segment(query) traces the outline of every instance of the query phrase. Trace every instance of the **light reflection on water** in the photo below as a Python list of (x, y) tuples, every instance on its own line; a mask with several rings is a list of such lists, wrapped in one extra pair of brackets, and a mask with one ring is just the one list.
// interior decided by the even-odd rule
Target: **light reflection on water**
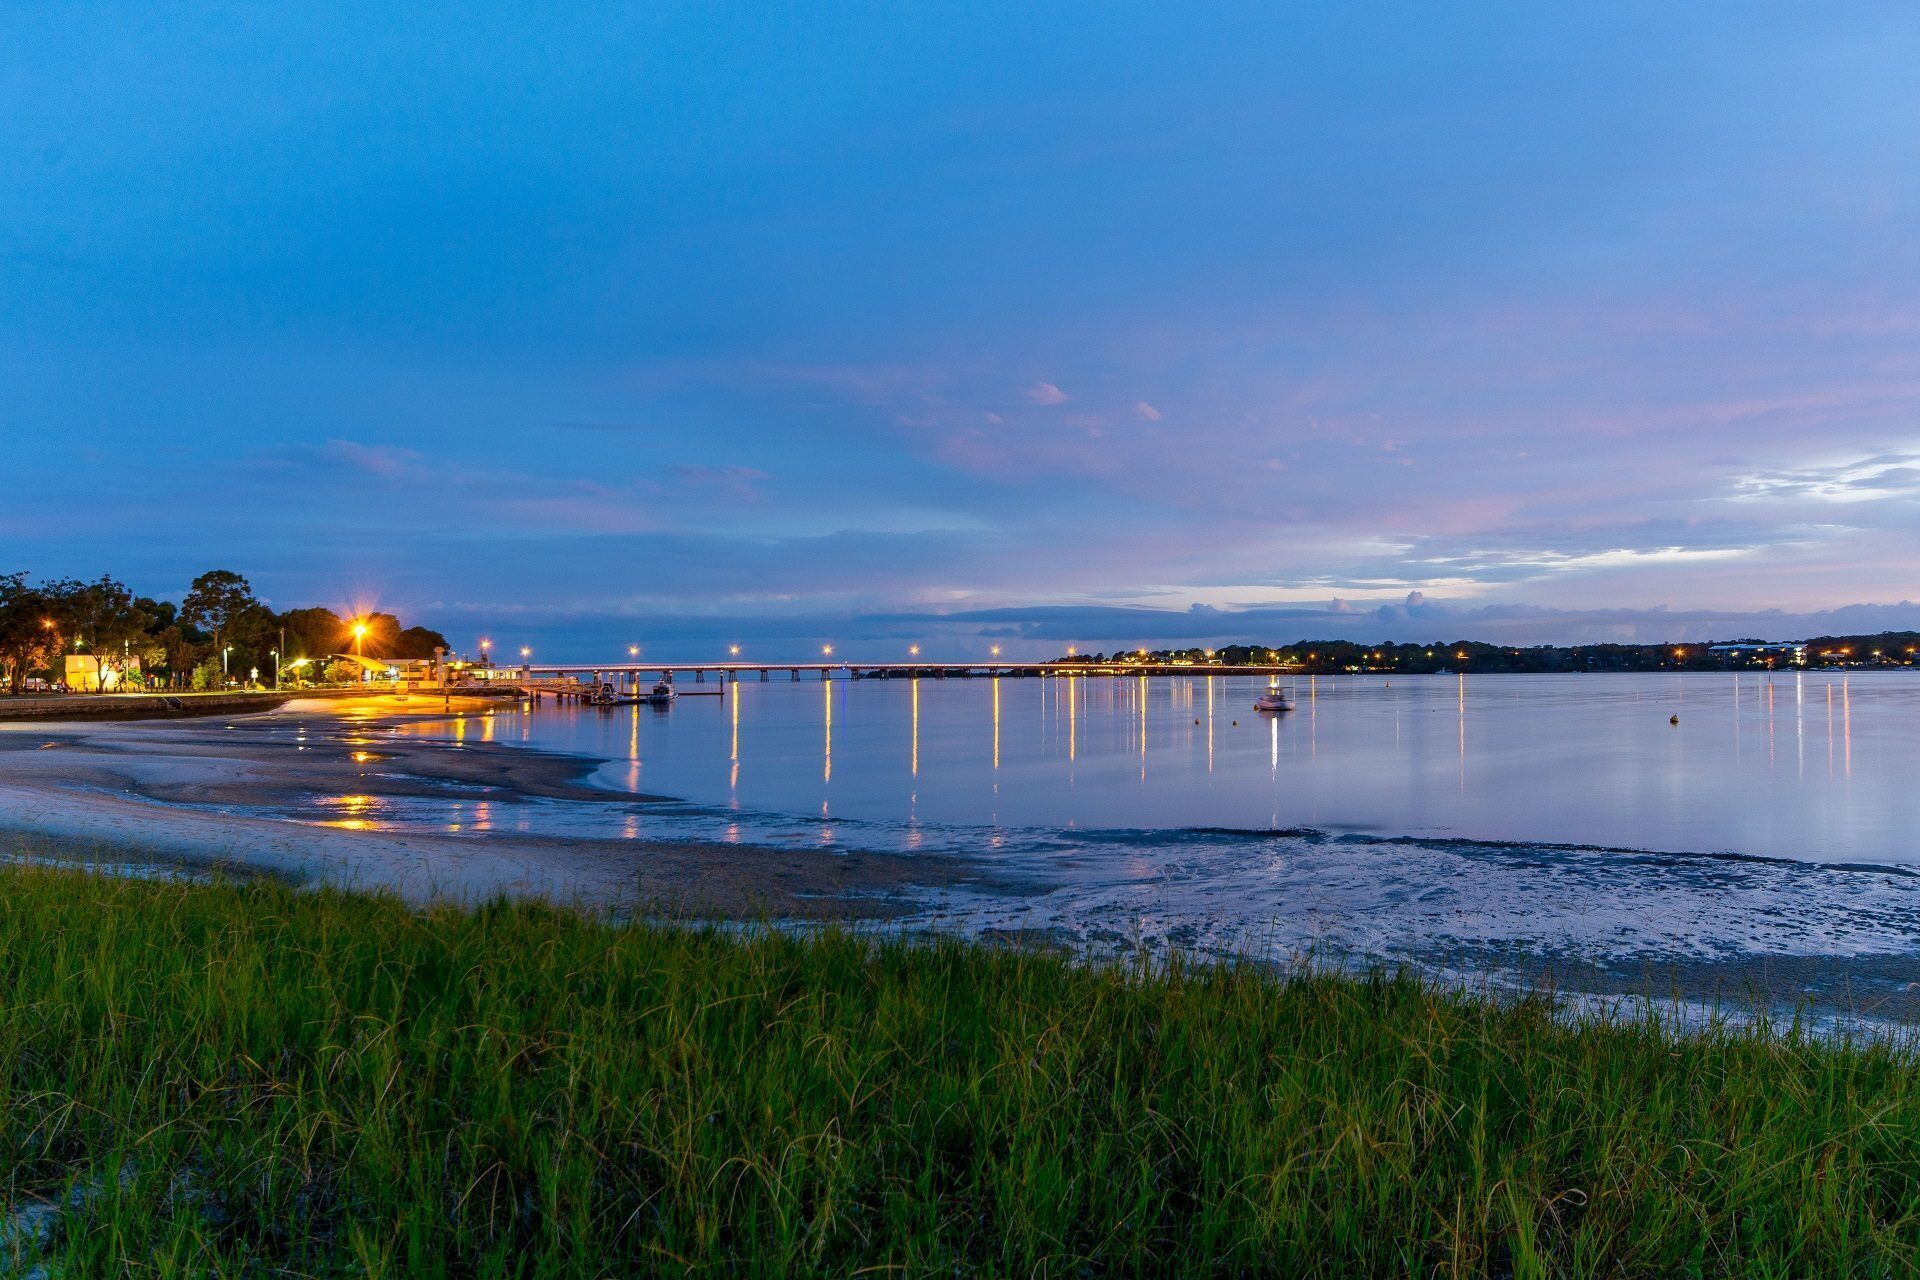
[(895, 836), (880, 843), (914, 848), (924, 827), (1039, 830), (1290, 829), (1571, 844), (1666, 851), (1719, 851), (1814, 861), (1917, 862), (1920, 795), (1910, 782), (1920, 751), (1920, 674), (1811, 672), (1755, 674), (1303, 678), (1294, 682), (1298, 711), (1265, 717), (1250, 707), (1265, 682), (1237, 677), (987, 679), (740, 683), (723, 698), (684, 698), (671, 709), (544, 707), (520, 717), (520, 741), (614, 761), (596, 776), (603, 785), (746, 814), (853, 823)]

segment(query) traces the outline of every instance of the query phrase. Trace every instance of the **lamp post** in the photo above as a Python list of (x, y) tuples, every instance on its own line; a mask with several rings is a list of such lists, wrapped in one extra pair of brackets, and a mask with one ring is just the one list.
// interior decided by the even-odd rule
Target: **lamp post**
[(281, 686), (281, 668), (280, 653), (277, 649), (269, 652), (273, 660), (274, 688), (277, 692)]
[(363, 639), (368, 629), (364, 622), (356, 621), (351, 630), (354, 638), (356, 658), (363, 657), (362, 646)]

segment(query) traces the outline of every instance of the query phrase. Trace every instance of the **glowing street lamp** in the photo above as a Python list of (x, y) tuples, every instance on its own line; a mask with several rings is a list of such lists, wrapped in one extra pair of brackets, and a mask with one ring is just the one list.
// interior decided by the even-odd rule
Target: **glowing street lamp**
[(637, 657), (640, 651), (638, 645), (629, 645), (628, 650), (630, 657)]
[(990, 656), (997, 657), (1001, 656), (1002, 649), (1000, 645), (995, 644), (989, 647)]
[(833, 655), (833, 646), (830, 644), (822, 646), (822, 655), (829, 657)]
[(525, 659), (530, 657), (532, 651), (530, 647), (526, 646), (522, 646), (520, 649), (520, 656)]
[(919, 656), (921, 652), (921, 647), (917, 644), (909, 645), (909, 655), (915, 657)]
[(741, 652), (741, 646), (737, 644), (733, 644), (729, 646), (729, 655), (733, 657), (738, 657)]
[(486, 638), (480, 638), (478, 645), (483, 657), (489, 654), (492, 643), (490, 639)]
[(362, 656), (362, 642), (368, 630), (366, 622), (356, 620), (352, 627), (352, 632), (354, 640), (356, 657)]

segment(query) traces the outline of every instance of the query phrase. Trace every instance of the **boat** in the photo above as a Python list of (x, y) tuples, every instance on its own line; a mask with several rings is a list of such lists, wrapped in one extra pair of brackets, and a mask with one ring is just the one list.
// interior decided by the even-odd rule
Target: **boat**
[(1256, 700), (1252, 707), (1258, 712), (1275, 714), (1289, 712), (1293, 709), (1292, 704), (1283, 690), (1275, 686), (1270, 688)]
[(643, 701), (650, 705), (659, 706), (670, 705), (679, 695), (670, 681), (662, 680), (655, 684), (649, 694), (636, 701)]

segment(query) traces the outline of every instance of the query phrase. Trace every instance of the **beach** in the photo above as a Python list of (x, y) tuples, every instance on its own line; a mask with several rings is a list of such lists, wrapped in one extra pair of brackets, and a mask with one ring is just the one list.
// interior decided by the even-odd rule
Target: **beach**
[[(819, 851), (701, 841), (561, 838), (511, 830), (384, 830), (362, 815), (369, 806), (401, 797), (426, 802), (481, 799), (507, 809), (541, 798), (643, 810), (649, 801), (586, 784), (598, 761), (498, 743), (447, 741), (398, 729), (431, 730), (448, 716), (439, 699), (296, 699), (269, 713), (106, 723), (0, 721), (0, 827), (16, 858), (179, 873), (271, 876), (288, 882), (392, 893), (414, 903), (532, 897), (597, 911), (645, 911), (738, 918), (859, 919), (899, 914), (913, 891), (968, 878), (955, 859), (857, 851)], [(496, 701), (455, 699), (454, 715), (474, 722), (496, 713)]]

